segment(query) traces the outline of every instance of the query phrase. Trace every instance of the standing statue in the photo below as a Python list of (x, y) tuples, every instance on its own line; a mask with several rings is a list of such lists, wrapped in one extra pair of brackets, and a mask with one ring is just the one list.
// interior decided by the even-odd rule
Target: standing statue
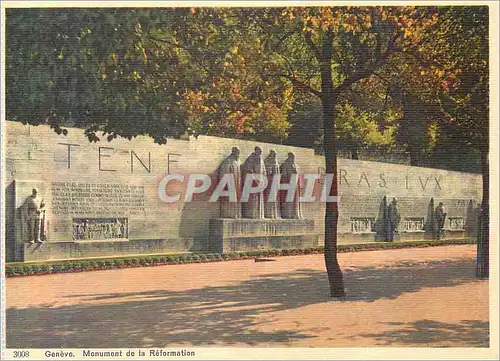
[(295, 162), (295, 154), (292, 152), (288, 153), (288, 157), (280, 167), (280, 170), (282, 182), (280, 183), (289, 183), (294, 177), (297, 184), (296, 190), (294, 195), (292, 201), (288, 202), (287, 199), (287, 191), (280, 191), (280, 196), (281, 214), (282, 218), (287, 219), (302, 219), (300, 200), (299, 202), (299, 197), (301, 189), (299, 179), (299, 171), (298, 167)]
[(391, 203), (388, 208), (388, 218), (389, 222), (388, 236), (388, 240), (392, 242), (394, 239), (395, 233), (399, 232), (398, 231), (398, 227), (401, 219), (396, 197), (395, 199), (394, 197)]
[(220, 218), (241, 218), (241, 212), (239, 200), (240, 196), (241, 177), (240, 172), (240, 164), (239, 159), (240, 151), (238, 147), (233, 147), (230, 155), (223, 161), (219, 167), (218, 172), (218, 181), (220, 182), (225, 175), (230, 174), (234, 180), (235, 189), (236, 193), (236, 201), (232, 203), (228, 197), (221, 197), (219, 202), (220, 206)]
[(275, 219), (281, 217), (279, 203), (276, 201), (269, 202), (268, 199), (274, 176), (279, 176), (280, 172), (280, 168), (277, 159), (275, 150), (270, 150), (269, 155), (265, 158), (264, 162), (268, 181), (268, 185), (264, 192), (264, 212), (265, 218)]
[(442, 202), (440, 202), (436, 208), (435, 212), (436, 222), (436, 238), (439, 240), (444, 233), (444, 228), (446, 216), (447, 215), (446, 210)]
[(21, 213), (23, 216), (23, 223), (27, 226), (28, 234), (28, 243), (43, 243), (46, 239), (46, 218), (43, 199), (41, 199), (37, 196), (38, 192), (37, 189), (32, 189), (32, 194), (25, 201), (21, 208)]
[[(262, 192), (249, 194), (248, 202), (241, 202), (242, 216), (243, 218), (258, 219), (264, 219), (264, 192)], [(259, 147), (255, 147), (255, 151), (246, 159), (241, 168), (243, 181), (245, 183), (247, 175), (254, 175), (256, 174), (266, 176), (266, 170), (262, 156), (262, 149)], [(255, 187), (259, 181), (254, 178), (252, 186)]]

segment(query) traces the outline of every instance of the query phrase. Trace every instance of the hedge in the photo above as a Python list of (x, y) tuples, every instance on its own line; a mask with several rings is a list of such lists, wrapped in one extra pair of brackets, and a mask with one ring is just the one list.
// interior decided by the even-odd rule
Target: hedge
[[(5, 269), (5, 273), (7, 277), (51, 274), (113, 269), (193, 263), (198, 263), (239, 260), (261, 257), (268, 257), (302, 255), (323, 253), (324, 247), (314, 247), (316, 248), (296, 249), (270, 250), (217, 254), (219, 253), (199, 253), (175, 255), (137, 256), (125, 258), (105, 259), (69, 260), (61, 262), (51, 261), (44, 262), (43, 264), (6, 264)], [(385, 242), (347, 245), (338, 245), (338, 253), (348, 252), (370, 251), (390, 249), (431, 247), (435, 246), (448, 245), (476, 244), (476, 240), (472, 239), (454, 239), (450, 240), (439, 240), (396, 242)]]

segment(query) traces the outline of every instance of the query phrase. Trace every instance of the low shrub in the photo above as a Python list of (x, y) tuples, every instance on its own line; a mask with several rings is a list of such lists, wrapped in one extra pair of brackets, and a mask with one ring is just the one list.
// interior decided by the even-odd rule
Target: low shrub
[[(246, 259), (253, 257), (287, 256), (292, 255), (323, 253), (324, 247), (314, 247), (305, 249), (293, 249), (250, 251), (238, 253), (209, 253), (161, 256), (148, 256), (132, 258), (105, 260), (82, 260), (68, 261), (44, 264), (6, 265), (5, 270), (6, 276), (19, 276), (54, 273), (82, 271), (100, 269), (122, 268), (125, 265), (129, 267), (146, 266), (158, 264), (178, 264), (211, 261)], [(431, 247), (445, 245), (475, 244), (476, 240), (464, 239), (456, 239), (458, 240), (422, 241), (392, 242), (383, 242), (362, 244), (340, 245), (337, 248), (339, 253), (346, 252), (352, 252), (415, 247)]]

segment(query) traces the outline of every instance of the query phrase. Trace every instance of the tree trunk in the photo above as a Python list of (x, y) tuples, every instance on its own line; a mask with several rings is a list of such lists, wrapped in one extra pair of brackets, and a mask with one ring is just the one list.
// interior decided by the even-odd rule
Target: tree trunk
[(483, 196), (481, 208), (482, 208), (481, 217), (481, 221), (479, 225), (481, 227), (478, 239), (478, 255), (477, 276), (481, 278), (489, 278), (489, 158), (488, 160), (489, 154), (488, 148), (481, 151), (482, 165), (483, 189)]
[(351, 151), (351, 159), (355, 160), (359, 160), (359, 152), (357, 148), (353, 148)]
[[(330, 196), (338, 196), (337, 167), (337, 153), (335, 141), (335, 128), (334, 109), (337, 97), (334, 90), (331, 72), (332, 35), (328, 33), (323, 42), (323, 57), (321, 60), (321, 67), (322, 89), (321, 97), (323, 114), (324, 148), (326, 174), (333, 174), (333, 179), (332, 186), (329, 193)], [(342, 272), (339, 265), (337, 255), (337, 236), (338, 206), (338, 202), (326, 202), (325, 221), (325, 262), (329, 281), (331, 297), (344, 297), (345, 293)]]
[(410, 166), (420, 166), (420, 149), (416, 149), (412, 147), (411, 146), (409, 150), (410, 156)]

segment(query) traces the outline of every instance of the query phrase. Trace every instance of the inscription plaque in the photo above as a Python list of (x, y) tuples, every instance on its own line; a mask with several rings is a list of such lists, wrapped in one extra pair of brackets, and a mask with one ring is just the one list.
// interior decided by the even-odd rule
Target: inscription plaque
[(101, 240), (121, 238), (128, 238), (128, 218), (73, 218), (72, 226), (73, 232), (73, 240), (77, 241), (80, 240)]
[(408, 232), (423, 231), (424, 231), (425, 223), (424, 217), (409, 217), (404, 219), (404, 230)]
[(375, 232), (375, 218), (373, 217), (352, 217), (351, 220), (351, 231), (354, 233), (358, 233)]
[(453, 230), (462, 230), (465, 228), (464, 219), (463, 217), (448, 217), (448, 229)]
[(145, 199), (143, 186), (132, 186), (125, 184), (87, 183), (65, 182), (52, 182), (52, 211), (53, 215), (58, 215), (113, 216), (144, 213), (144, 203)]

